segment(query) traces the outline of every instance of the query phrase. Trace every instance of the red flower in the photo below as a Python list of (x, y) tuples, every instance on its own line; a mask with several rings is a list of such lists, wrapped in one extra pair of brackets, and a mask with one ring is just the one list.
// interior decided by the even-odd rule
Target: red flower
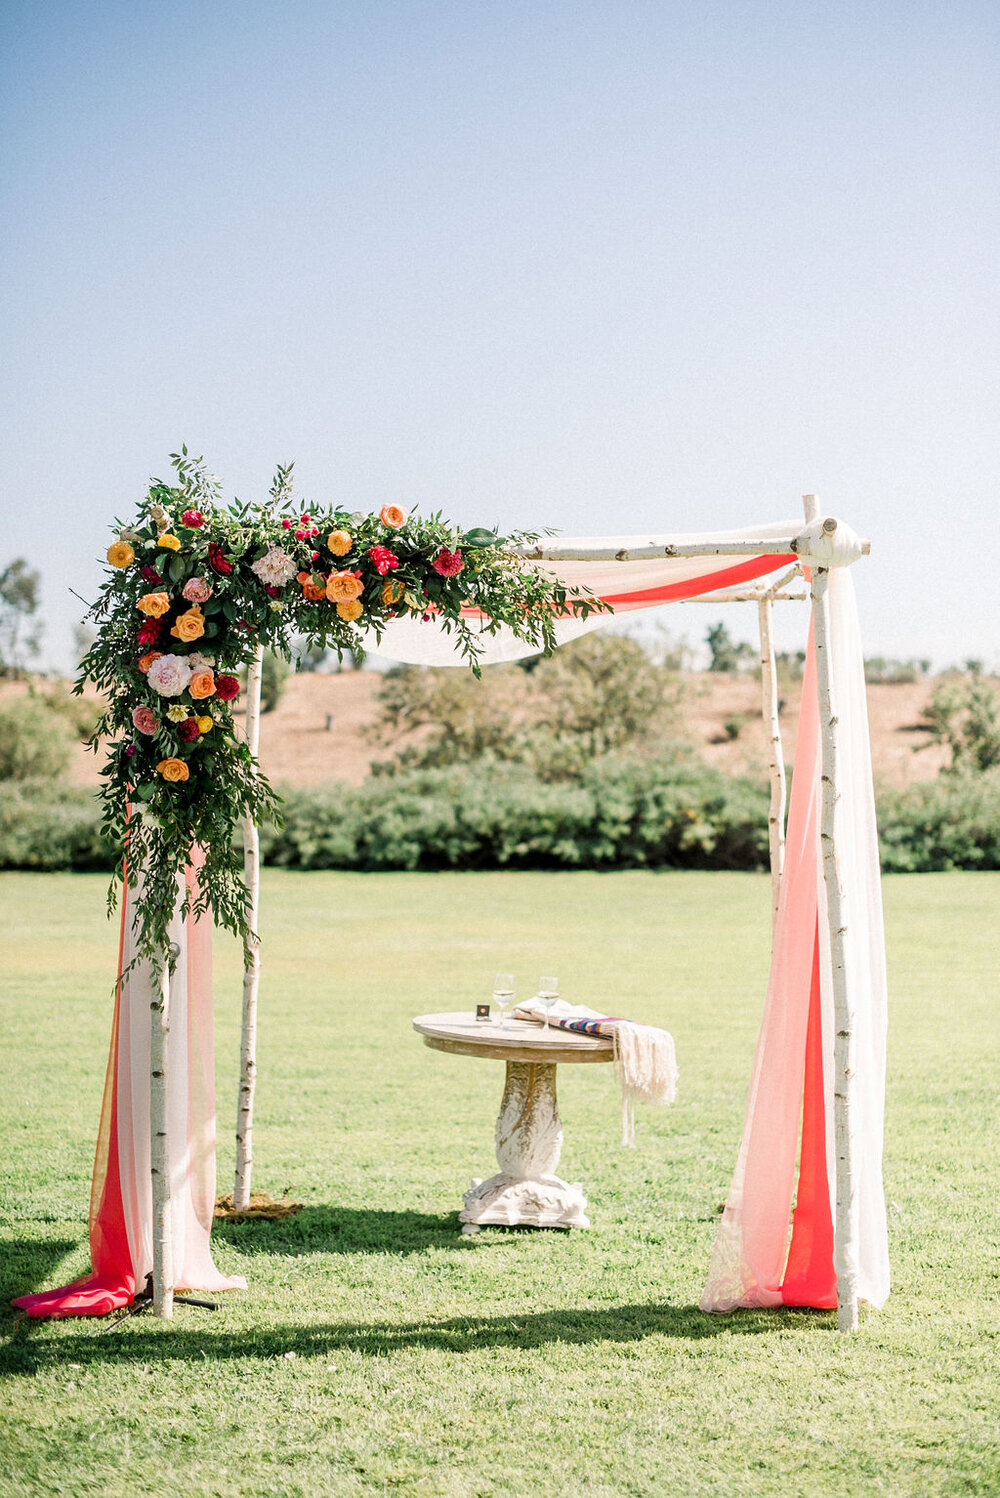
[(163, 580), (155, 567), (148, 565), (141, 568), (141, 577), (147, 582), (153, 584), (160, 584)]
[(204, 517), (202, 512), (194, 509), (189, 509), (184, 511), (181, 517), (182, 524), (189, 528), (201, 528), (204, 523)]
[(399, 559), (389, 548), (379, 545), (369, 548), (367, 553), (380, 576), (385, 576), (388, 571), (399, 566)]
[(213, 542), (208, 547), (208, 563), (218, 575), (228, 576), (233, 573), (233, 564), (224, 554), (218, 544)]
[(287, 518), (283, 518), (281, 522), (283, 528), (287, 530), (291, 528), (293, 523), (291, 519)]
[(437, 557), (432, 564), (435, 571), (443, 577), (452, 577), (458, 575), (464, 568), (464, 563), (460, 551), (451, 551), (446, 548), (442, 547)]
[(157, 643), (163, 628), (163, 624), (161, 619), (150, 617), (143, 622), (138, 635), (138, 644), (144, 646)]
[(234, 699), (240, 691), (240, 684), (237, 677), (227, 674), (221, 674), (216, 679), (216, 694), (219, 699), (226, 701)]
[(179, 738), (184, 742), (192, 742), (200, 736), (200, 730), (196, 718), (190, 717), (180, 723), (177, 727), (177, 733)]
[(281, 595), (281, 589), (274, 585), (265, 585), (265, 593), (271, 598), (279, 598)]
[(307, 533), (305, 529), (300, 528), (295, 530), (294, 534), (296, 541), (302, 541), (306, 539)]

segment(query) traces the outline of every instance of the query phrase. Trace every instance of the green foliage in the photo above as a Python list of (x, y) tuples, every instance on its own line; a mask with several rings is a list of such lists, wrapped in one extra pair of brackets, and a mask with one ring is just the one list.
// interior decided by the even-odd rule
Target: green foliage
[(102, 836), (99, 804), (93, 792), (47, 780), (25, 780), (0, 782), (0, 869), (110, 871), (115, 865), (115, 849)]
[(930, 704), (925, 711), (932, 742), (947, 744), (951, 751), (951, 770), (961, 772), (966, 770), (985, 771), (1000, 766), (1000, 692), (975, 672), (968, 678), (946, 677), (936, 685)]
[(530, 662), (530, 669), (491, 666), (478, 681), (445, 669), (435, 671), (402, 666), (386, 674), (378, 694), (383, 716), (377, 731), (382, 741), (407, 741), (387, 768), (434, 768), (474, 762), (482, 756), (526, 766), (542, 779), (552, 781), (578, 778), (593, 760), (627, 748), (631, 753), (662, 749), (664, 737), (677, 737), (681, 688), (674, 673), (654, 664), (636, 640), (598, 630), (560, 648), (553, 656)]
[(900, 659), (878, 656), (865, 658), (864, 667), (866, 681), (870, 684), (907, 684), (915, 682), (928, 674), (932, 663), (927, 659)]
[(754, 668), (758, 661), (758, 656), (755, 648), (745, 641), (738, 642), (733, 640), (726, 625), (721, 621), (709, 627), (706, 638), (710, 653), (709, 671), (714, 672), (736, 672)]
[(687, 867), (747, 869), (762, 868), (767, 861), (767, 793), (763, 785), (733, 778), (694, 762), (642, 760), (613, 756), (591, 762), (576, 782), (546, 783), (526, 768), (485, 758), (475, 765), (454, 765), (372, 778), (364, 786), (289, 790), (283, 801), (283, 828), (261, 832), (265, 862), (285, 867), (366, 869)]
[(271, 712), (277, 707), (285, 687), (290, 671), (287, 658), (271, 650), (264, 652), (262, 662), (261, 693), (261, 713)]
[(67, 768), (72, 752), (74, 733), (65, 716), (52, 710), (42, 699), (30, 696), (8, 697), (0, 703), (0, 781), (59, 776)]
[(41, 627), (34, 619), (39, 603), (40, 574), (29, 567), (24, 558), (16, 558), (0, 572), (0, 676), (21, 676), (28, 664), (38, 653)]
[(883, 794), (878, 802), (882, 866), (888, 872), (927, 872), (960, 869), (1000, 870), (1000, 768), (983, 773), (968, 772), (940, 774), (934, 781)]

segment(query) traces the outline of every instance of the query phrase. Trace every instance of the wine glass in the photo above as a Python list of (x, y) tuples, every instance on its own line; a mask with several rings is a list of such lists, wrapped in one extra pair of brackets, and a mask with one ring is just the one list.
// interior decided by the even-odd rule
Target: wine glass
[(500, 1028), (507, 1028), (506, 1019), (506, 1012), (512, 1005), (514, 1001), (514, 975), (510, 973), (497, 973), (494, 978), (493, 987), (493, 1000), (497, 1005), (500, 1012)]
[(554, 976), (540, 976), (539, 983), (538, 998), (545, 1010), (545, 1028), (547, 1032), (550, 1028), (550, 1014), (559, 997), (559, 979)]

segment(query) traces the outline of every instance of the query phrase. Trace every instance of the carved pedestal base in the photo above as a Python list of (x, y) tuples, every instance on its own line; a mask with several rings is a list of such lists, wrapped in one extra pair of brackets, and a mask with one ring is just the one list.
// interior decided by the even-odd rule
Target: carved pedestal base
[(555, 1063), (507, 1062), (506, 1085), (496, 1126), (496, 1150), (499, 1172), (487, 1180), (474, 1180), (464, 1195), (463, 1232), (475, 1232), (484, 1225), (551, 1227), (590, 1227), (585, 1212), (587, 1203), (579, 1184), (568, 1184), (554, 1174), (562, 1146), (562, 1129), (557, 1107)]

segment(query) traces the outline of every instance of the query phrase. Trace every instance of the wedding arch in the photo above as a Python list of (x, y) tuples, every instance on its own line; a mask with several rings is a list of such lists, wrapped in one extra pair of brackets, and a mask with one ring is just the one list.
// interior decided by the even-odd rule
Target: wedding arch
[[(215, 1123), (211, 1027), (211, 917), (244, 939), (245, 964), (235, 1205), (249, 1198), (259, 955), (256, 933), (259, 887), (257, 824), (275, 805), (257, 765), (261, 664), (265, 646), (288, 652), (292, 635), (345, 651), (375, 645), (394, 659), (432, 665), (492, 663), (549, 649), (616, 616), (676, 601), (752, 601), (757, 605), (771, 784), (772, 962), (740, 1149), (701, 1304), (709, 1312), (749, 1305), (837, 1307), (840, 1330), (856, 1328), (860, 1300), (879, 1307), (889, 1293), (889, 1269), (881, 1167), (885, 1064), (886, 987), (877, 844), (861, 648), (849, 568), (870, 546), (806, 495), (805, 519), (725, 533), (558, 539), (457, 528), (435, 514), (423, 520), (389, 504), (377, 516), (338, 508), (321, 514), (292, 508), (290, 469), (278, 469), (269, 505), (222, 505), (218, 481), (184, 450), (175, 456), (176, 484), (153, 483), (134, 525), (120, 525), (107, 555), (112, 570), (94, 610), (99, 635), (81, 670), (110, 700), (100, 731), (111, 739), (103, 792), (106, 829), (121, 849), (121, 945), (113, 1030), (91, 1198), (91, 1273), (71, 1287), (18, 1298), (31, 1316), (97, 1314), (128, 1303), (150, 1273), (156, 1314), (170, 1316), (175, 1288), (233, 1288), (212, 1263), (209, 1241), (215, 1185)], [(794, 769), (787, 818), (770, 609), (799, 575), (808, 582), (811, 613)], [(241, 666), (247, 667), (244, 733), (233, 721)], [(242, 824), (243, 855), (234, 852), (234, 834)]]

